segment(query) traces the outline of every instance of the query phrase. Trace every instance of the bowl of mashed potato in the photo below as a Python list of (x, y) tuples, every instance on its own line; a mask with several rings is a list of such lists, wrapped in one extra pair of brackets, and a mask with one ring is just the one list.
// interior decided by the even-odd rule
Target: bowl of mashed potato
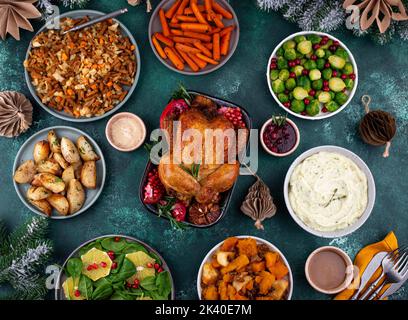
[(297, 224), (310, 233), (317, 236), (328, 238), (332, 238), (344, 236), (355, 231), (363, 225), (370, 215), (375, 202), (375, 184), (371, 171), (361, 158), (349, 150), (335, 146), (320, 146), (309, 150), (300, 155), (293, 163), (287, 172), (284, 185), (285, 202), (289, 212)]

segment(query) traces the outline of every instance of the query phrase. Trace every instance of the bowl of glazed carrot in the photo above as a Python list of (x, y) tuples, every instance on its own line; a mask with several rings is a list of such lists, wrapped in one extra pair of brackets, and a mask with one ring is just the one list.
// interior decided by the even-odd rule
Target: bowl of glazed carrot
[(163, 0), (156, 8), (151, 18), (149, 26), (149, 33), (150, 43), (154, 52), (160, 61), (167, 67), (177, 72), (188, 75), (203, 75), (216, 70), (226, 63), (233, 54), (237, 46), (239, 38), (239, 27), (237, 17), (231, 6), (224, 0)]

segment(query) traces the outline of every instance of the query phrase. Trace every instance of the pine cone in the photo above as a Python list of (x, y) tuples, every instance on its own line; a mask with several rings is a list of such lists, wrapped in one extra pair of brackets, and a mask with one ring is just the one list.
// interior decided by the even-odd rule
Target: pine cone
[(394, 117), (388, 113), (384, 111), (380, 110), (375, 110), (367, 113), (363, 118), (359, 126), (359, 130), (362, 138), (365, 142), (371, 145), (378, 146), (383, 145), (392, 140), (396, 132), (396, 123)]
[(29, 128), (32, 123), (32, 114), (33, 108), (31, 103), (23, 94), (13, 91), (6, 91), (4, 92), (0, 92), (0, 135), (11, 138), (19, 135), (24, 132)]
[(34, 5), (37, 0), (0, 0), (0, 37), (4, 40), (7, 34), (8, 33), (13, 36), (16, 40), (20, 40), (19, 28), (21, 28), (29, 31), (33, 31), (33, 28), (27, 19), (40, 18), (41, 14)]

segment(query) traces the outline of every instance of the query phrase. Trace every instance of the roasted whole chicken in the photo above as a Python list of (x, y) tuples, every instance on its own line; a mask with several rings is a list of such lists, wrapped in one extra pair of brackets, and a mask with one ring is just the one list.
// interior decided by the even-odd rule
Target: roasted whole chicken
[[(238, 178), (239, 172), (239, 165), (236, 156), (231, 160), (230, 151), (240, 149), (240, 142), (230, 140), (228, 134), (222, 135), (223, 143), (220, 148), (220, 139), (213, 135), (207, 136), (208, 129), (217, 130), (222, 133), (233, 132), (236, 128), (233, 123), (222, 114), (218, 113), (218, 107), (214, 101), (198, 94), (191, 103), (191, 107), (181, 113), (178, 119), (177, 135), (183, 137), (187, 130), (192, 129), (201, 136), (201, 140), (186, 139), (179, 142), (171, 140), (169, 152), (163, 156), (158, 167), (159, 177), (168, 194), (172, 194), (186, 203), (194, 202), (199, 211), (209, 205), (218, 203), (220, 198), (219, 194), (230, 189)], [(182, 157), (175, 157), (177, 151)], [(192, 151), (191, 145), (196, 148)], [(233, 148), (229, 144), (233, 142)], [(209, 139), (213, 139), (211, 144)]]

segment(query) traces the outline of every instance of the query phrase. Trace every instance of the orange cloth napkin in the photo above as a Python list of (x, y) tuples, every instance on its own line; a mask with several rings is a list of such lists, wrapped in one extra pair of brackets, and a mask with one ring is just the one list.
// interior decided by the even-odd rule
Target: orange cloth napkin
[[(384, 251), (390, 252), (398, 248), (398, 241), (394, 233), (391, 231), (382, 241), (369, 245), (360, 250), (356, 256), (354, 261), (354, 265), (359, 269), (359, 273), (357, 282), (358, 284), (364, 271), (367, 266), (373, 257), (378, 253)], [(336, 296), (334, 300), (347, 300), (351, 298), (355, 291), (355, 289), (351, 289), (347, 288)], [(380, 276), (381, 272), (381, 267), (375, 273), (368, 283), (367, 287)], [(382, 293), (390, 286), (388, 285), (383, 288)]]

